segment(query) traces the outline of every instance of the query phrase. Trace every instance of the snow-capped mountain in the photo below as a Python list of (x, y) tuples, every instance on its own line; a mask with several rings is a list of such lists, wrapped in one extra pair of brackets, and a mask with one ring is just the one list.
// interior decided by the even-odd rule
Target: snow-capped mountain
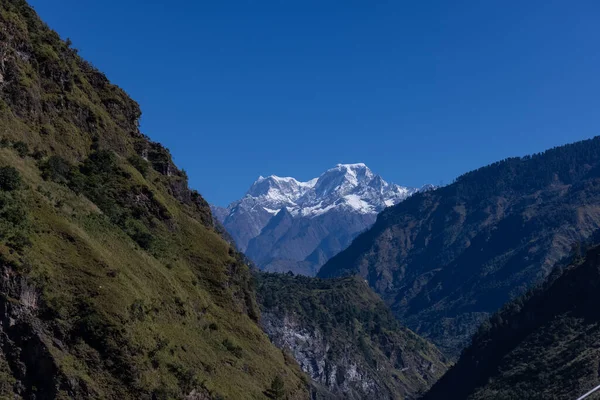
[(234, 208), (250, 203), (254, 206), (258, 205), (268, 212), (274, 215), (284, 207), (294, 216), (314, 217), (330, 211), (335, 208), (345, 208), (350, 211), (365, 214), (377, 213), (387, 206), (394, 205), (417, 191), (418, 189), (404, 187), (394, 184), (389, 184), (378, 175), (374, 174), (364, 163), (356, 164), (340, 164), (324, 173), (319, 177), (303, 183), (291, 177), (280, 177), (273, 175), (266, 178), (261, 176), (251, 187), (244, 198), (229, 207)]
[(302, 182), (290, 177), (259, 177), (241, 200), (236, 201), (226, 208), (213, 207), (214, 213), (234, 239), (238, 247), (263, 269), (283, 272), (288, 270), (313, 276), (322, 264), (329, 258), (346, 247), (356, 235), (367, 228), (375, 221), (376, 215), (386, 207), (396, 204), (419, 190), (388, 183), (362, 163), (354, 164), (339, 164), (323, 173), (317, 178)]

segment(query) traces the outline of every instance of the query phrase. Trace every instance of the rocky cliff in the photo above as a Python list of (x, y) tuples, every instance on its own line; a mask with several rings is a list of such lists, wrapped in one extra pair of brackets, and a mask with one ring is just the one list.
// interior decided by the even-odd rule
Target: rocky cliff
[(369, 288), (365, 282), (357, 278), (350, 278), (326, 280), (297, 276), (274, 274), (259, 274), (258, 279), (258, 297), (262, 311), (261, 324), (273, 342), (278, 347), (290, 353), (317, 386), (325, 389), (334, 396), (341, 399), (413, 399), (425, 390), (443, 374), (447, 367), (446, 359), (435, 347), (412, 332), (400, 326), (383, 303)]

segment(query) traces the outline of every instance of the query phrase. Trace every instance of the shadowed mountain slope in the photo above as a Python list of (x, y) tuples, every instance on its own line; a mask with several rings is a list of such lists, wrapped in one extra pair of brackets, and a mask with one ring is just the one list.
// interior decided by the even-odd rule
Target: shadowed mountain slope
[(474, 337), (471, 345), (464, 350), (458, 362), (432, 389), (422, 400), (449, 399), (542, 399), (573, 400), (600, 384), (598, 369), (600, 361), (600, 313), (597, 305), (600, 300), (600, 246), (588, 251), (585, 260), (578, 259), (563, 271), (559, 269), (540, 287), (532, 291), (525, 296), (509, 303), (482, 326)]
[(584, 240), (600, 227), (600, 137), (552, 149), (537, 155), (505, 160), (463, 175), (452, 184), (433, 191), (418, 193), (399, 204), (383, 211), (372, 228), (355, 239), (351, 245), (323, 266), (317, 276), (330, 277), (359, 273), (383, 298), (400, 320), (417, 333), (429, 338), (449, 354), (457, 357), (479, 324), (506, 302), (546, 276), (557, 261), (568, 254), (574, 243)]

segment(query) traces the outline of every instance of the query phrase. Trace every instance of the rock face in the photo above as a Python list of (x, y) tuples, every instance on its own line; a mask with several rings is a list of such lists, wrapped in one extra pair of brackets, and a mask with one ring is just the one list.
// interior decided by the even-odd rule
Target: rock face
[(307, 374), (311, 377), (317, 388), (322, 388), (334, 397), (343, 399), (414, 399), (443, 374), (447, 367), (444, 356), (432, 345), (412, 332), (400, 326), (383, 303), (371, 290), (366, 283), (358, 278), (323, 280), (300, 276), (261, 273), (257, 275), (258, 285), (258, 297), (261, 307), (261, 325), (276, 346), (291, 354)]
[[(23, 394), (31, 391), (31, 385), (35, 383), (41, 394), (38, 398), (47, 399), (55, 398), (58, 392), (57, 388), (65, 379), (49, 350), (47, 342), (51, 341), (51, 336), (35, 318), (39, 306), (38, 301), (38, 294), (33, 286), (29, 285), (24, 278), (15, 273), (10, 266), (4, 264), (1, 268), (0, 292), (14, 301), (10, 302), (4, 296), (0, 301), (0, 385), (4, 394), (9, 394), (13, 389), (16, 395)], [(74, 394), (79, 392), (76, 387), (70, 387), (69, 391)]]
[(381, 391), (380, 383), (375, 381), (375, 377), (371, 376), (358, 365), (354, 359), (356, 354), (345, 353), (333, 363), (328, 355), (331, 345), (320, 330), (313, 330), (304, 326), (290, 315), (280, 317), (273, 313), (265, 312), (262, 316), (262, 326), (277, 347), (290, 351), (302, 369), (312, 378), (314, 382), (324, 387), (333, 394), (337, 394), (341, 397), (352, 399), (363, 399), (369, 396), (373, 398), (393, 398), (391, 393), (384, 395)]
[(351, 246), (328, 261), (319, 272), (319, 277), (330, 277), (348, 274), (360, 274), (379, 293), (402, 323), (432, 341), (451, 356), (457, 357), (479, 324), (508, 301), (544, 278), (558, 261), (568, 254), (575, 243), (584, 240), (600, 228), (600, 137), (552, 149), (537, 155), (505, 160), (463, 175), (452, 184), (433, 191), (418, 193), (397, 205), (382, 211), (372, 228), (355, 239)]
[(430, 391), (422, 400), (465, 399), (475, 400), (496, 399), (544, 399), (571, 400), (577, 398), (600, 384), (598, 365), (600, 358), (600, 312), (597, 305), (600, 301), (600, 246), (589, 251), (583, 262), (577, 254), (572, 264), (563, 270), (557, 269), (544, 284), (524, 296), (509, 303), (482, 326), (474, 337), (471, 345), (465, 349), (458, 362)]
[(213, 207), (213, 211), (234, 239), (238, 247), (263, 270), (277, 272), (290, 271), (307, 275), (314, 275), (325, 261), (349, 245), (354, 237), (372, 225), (378, 212), (405, 199), (418, 190), (387, 183), (363, 164), (340, 164), (324, 173), (319, 177), (306, 182), (300, 182), (293, 178), (284, 178), (275, 176), (261, 177), (252, 185), (244, 198), (231, 204), (227, 209)]

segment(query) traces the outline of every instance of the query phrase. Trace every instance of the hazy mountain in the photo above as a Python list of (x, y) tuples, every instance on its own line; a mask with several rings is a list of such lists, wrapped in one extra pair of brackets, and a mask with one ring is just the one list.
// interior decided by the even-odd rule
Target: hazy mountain
[(569, 252), (573, 243), (583, 240), (600, 227), (600, 138), (594, 138), (526, 157), (508, 159), (463, 175), (452, 184), (435, 190), (416, 194), (397, 205), (383, 211), (372, 228), (355, 239), (351, 246), (327, 262), (318, 273), (321, 278), (360, 273), (383, 298), (403, 323), (416, 332), (429, 338), (448, 353), (457, 356), (479, 324), (506, 302), (546, 276), (557, 261)]
[(396, 204), (414, 193), (418, 190), (387, 183), (363, 164), (340, 164), (308, 182), (301, 182), (293, 178), (284, 178), (275, 176), (261, 177), (254, 183), (242, 199), (233, 203), (226, 209), (213, 207), (214, 212), (234, 239), (238, 247), (263, 270), (278, 272), (290, 271), (313, 276), (325, 261), (346, 247), (356, 235), (368, 228), (375, 220), (377, 213), (386, 207)]

